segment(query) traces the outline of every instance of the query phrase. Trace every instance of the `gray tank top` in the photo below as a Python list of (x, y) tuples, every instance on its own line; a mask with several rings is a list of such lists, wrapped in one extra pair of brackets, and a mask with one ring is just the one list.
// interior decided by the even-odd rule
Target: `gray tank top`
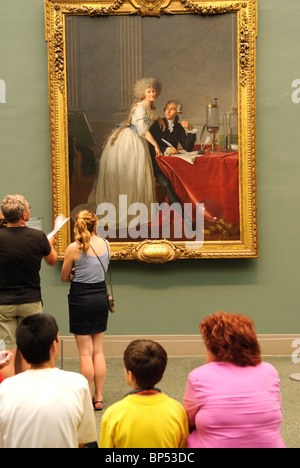
[[(75, 270), (75, 276), (72, 282), (89, 283), (99, 283), (105, 281), (105, 275), (102, 267), (96, 255), (86, 255), (85, 252), (82, 252), (79, 260), (74, 262)], [(110, 258), (109, 257), (109, 252), (106, 240), (106, 250), (103, 255), (98, 255), (101, 261), (106, 272), (108, 268)]]

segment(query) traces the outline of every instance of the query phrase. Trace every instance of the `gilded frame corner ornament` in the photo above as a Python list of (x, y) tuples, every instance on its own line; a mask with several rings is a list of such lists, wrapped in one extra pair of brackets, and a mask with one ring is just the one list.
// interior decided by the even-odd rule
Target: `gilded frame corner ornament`
[[(137, 15), (144, 16), (179, 15), (190, 14), (205, 16), (215, 16), (235, 13), (237, 20), (237, 70), (239, 130), (239, 196), (240, 238), (236, 240), (213, 241), (207, 240), (200, 249), (190, 243), (171, 241), (166, 239), (154, 240), (149, 239), (135, 242), (112, 242), (112, 260), (133, 260), (151, 263), (163, 263), (180, 259), (225, 258), (258, 258), (257, 209), (256, 164), (256, 72), (257, 0), (238, 0), (234, 1), (222, 0), (117, 0), (113, 1), (105, 0), (44, 0), (45, 8), (45, 34), (48, 51), (49, 100), (52, 202), (53, 220), (60, 212), (70, 217), (70, 203), (68, 137), (66, 50), (65, 20), (68, 15), (81, 16)], [(71, 241), (70, 227), (66, 224), (57, 235), (57, 247), (60, 259), (63, 259), (66, 247)]]

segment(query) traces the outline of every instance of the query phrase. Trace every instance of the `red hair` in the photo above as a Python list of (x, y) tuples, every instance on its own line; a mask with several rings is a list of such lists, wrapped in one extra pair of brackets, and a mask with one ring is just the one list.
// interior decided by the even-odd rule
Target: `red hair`
[(261, 362), (261, 356), (260, 347), (257, 338), (253, 321), (243, 315), (223, 312), (218, 312), (209, 316), (202, 321), (199, 326), (207, 349), (214, 355), (216, 361), (229, 362), (242, 366), (255, 366)]

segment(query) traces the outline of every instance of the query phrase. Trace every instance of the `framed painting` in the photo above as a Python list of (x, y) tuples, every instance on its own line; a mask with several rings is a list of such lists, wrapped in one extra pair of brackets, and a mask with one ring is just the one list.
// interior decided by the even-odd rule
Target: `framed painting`
[(113, 259), (161, 263), (178, 259), (221, 258), (254, 258), (258, 256), (256, 185), (256, 63), (257, 10), (256, 0), (231, 1), (147, 0), (85, 1), (45, 0), (45, 18), (48, 55), (52, 196), (54, 220), (61, 213), (71, 219), (57, 234), (57, 247), (62, 260), (66, 246), (71, 242), (74, 221), (79, 210), (90, 209), (97, 214), (99, 221), (97, 233), (110, 241)]

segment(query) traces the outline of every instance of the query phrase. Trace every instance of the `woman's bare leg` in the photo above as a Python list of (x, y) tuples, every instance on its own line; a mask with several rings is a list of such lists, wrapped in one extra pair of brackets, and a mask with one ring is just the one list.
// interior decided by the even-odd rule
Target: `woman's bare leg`
[[(92, 335), (93, 343), (93, 351), (94, 373), (94, 379), (95, 389), (94, 402), (102, 402), (103, 398), (103, 389), (106, 376), (106, 363), (104, 354), (103, 349), (103, 343), (104, 333), (101, 333)], [(95, 404), (95, 408), (101, 409), (102, 405), (100, 404)]]
[(93, 344), (92, 335), (75, 335), (77, 346), (79, 351), (80, 361), (80, 373), (85, 376), (88, 381), (91, 395), (92, 396), (93, 385), (94, 377), (93, 352)]
[[(106, 376), (106, 363), (103, 351), (103, 341), (104, 333), (98, 333), (100, 334), (86, 335), (75, 335), (76, 342), (79, 350), (80, 358), (80, 373), (86, 377), (88, 381), (91, 395), (93, 394), (93, 382), (95, 385), (95, 389), (94, 402), (102, 402), (103, 396), (103, 388)], [(102, 408), (102, 403), (95, 404), (95, 408), (98, 409)]]

